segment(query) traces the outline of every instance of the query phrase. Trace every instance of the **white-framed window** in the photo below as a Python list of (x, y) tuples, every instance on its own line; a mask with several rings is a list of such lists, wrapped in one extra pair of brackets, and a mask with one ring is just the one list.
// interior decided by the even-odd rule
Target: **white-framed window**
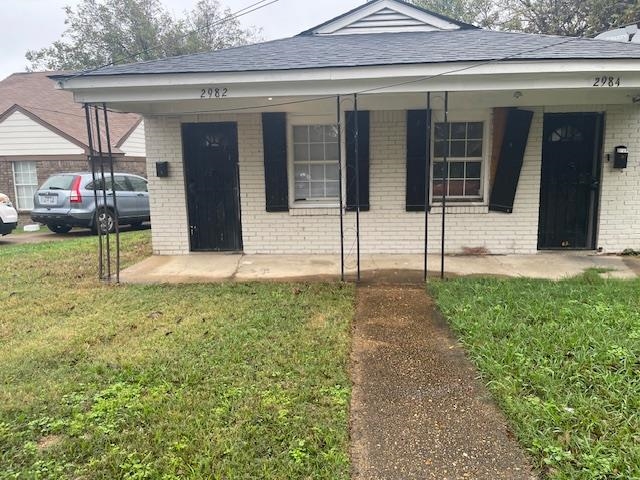
[(338, 166), (340, 147), (339, 142), (338, 127), (335, 123), (335, 118), (310, 116), (299, 118), (289, 118), (289, 162), (292, 181), (290, 187), (290, 197), (293, 201), (291, 206), (310, 206), (314, 205), (331, 206), (338, 203), (339, 197), (339, 170)]
[[(435, 122), (433, 126), (432, 199), (437, 204), (445, 192), (448, 200), (467, 202), (480, 202), (484, 200), (484, 171), (486, 167), (487, 150), (486, 129), (488, 123), (484, 120), (468, 121)], [(444, 160), (446, 155), (446, 168)]]
[(38, 183), (36, 166), (36, 162), (28, 161), (21, 161), (19, 162), (13, 162), (13, 176), (15, 191), (16, 208), (19, 210), (32, 210), (34, 206), (33, 201), (34, 196), (38, 188)]

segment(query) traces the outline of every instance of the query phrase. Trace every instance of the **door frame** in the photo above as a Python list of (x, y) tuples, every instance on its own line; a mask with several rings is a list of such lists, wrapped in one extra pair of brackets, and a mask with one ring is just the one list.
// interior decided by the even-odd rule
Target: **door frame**
[(587, 251), (596, 250), (599, 236), (600, 218), (600, 207), (602, 192), (604, 141), (606, 122), (606, 112), (580, 111), (574, 112), (545, 112), (543, 118), (542, 133), (541, 158), (539, 204), (539, 208), (541, 208), (543, 183), (542, 182), (542, 174), (544, 166), (545, 156), (545, 144), (547, 143), (544, 135), (545, 131), (546, 121), (548, 117), (561, 117), (590, 116), (594, 117), (595, 123), (595, 132), (593, 149), (592, 170), (592, 174), (595, 178), (597, 183), (597, 192), (590, 196), (589, 215), (587, 229), (587, 246), (583, 248), (543, 247), (540, 244), (540, 232), (541, 226), (539, 213), (538, 232), (537, 249), (544, 251)]
[[(243, 230), (241, 200), (241, 191), (239, 161), (239, 131), (237, 122), (229, 121), (223, 121), (219, 122), (181, 122), (180, 126), (181, 134), (181, 146), (183, 165), (183, 188), (185, 199), (187, 226), (187, 232), (189, 243), (189, 251), (193, 253), (198, 252), (242, 253), (244, 248), (243, 239)], [(237, 222), (238, 226), (237, 231), (239, 249), (228, 250), (224, 249), (194, 249), (192, 242), (192, 237), (190, 229), (191, 224), (190, 217), (188, 182), (188, 174), (187, 159), (185, 153), (185, 143), (184, 138), (186, 129), (195, 126), (203, 126), (208, 125), (216, 126), (221, 125), (232, 126), (235, 132), (234, 165), (237, 193), (234, 197), (236, 203), (237, 215)]]

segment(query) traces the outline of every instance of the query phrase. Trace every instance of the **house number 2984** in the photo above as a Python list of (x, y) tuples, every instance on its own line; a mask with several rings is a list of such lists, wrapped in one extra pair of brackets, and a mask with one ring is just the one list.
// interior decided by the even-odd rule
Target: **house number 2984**
[(620, 77), (611, 76), (603, 75), (604, 76), (595, 77), (593, 85), (595, 87), (620, 87), (622, 82)]
[(223, 98), (227, 97), (228, 89), (223, 87), (219, 88), (209, 88), (205, 89), (205, 88), (201, 89), (201, 93), (200, 98), (203, 99), (219, 98)]

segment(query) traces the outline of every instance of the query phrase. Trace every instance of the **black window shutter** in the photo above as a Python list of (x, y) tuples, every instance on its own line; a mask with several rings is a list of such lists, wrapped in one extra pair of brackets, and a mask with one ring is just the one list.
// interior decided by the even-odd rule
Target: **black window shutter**
[(513, 109), (508, 112), (504, 136), (495, 176), (494, 184), (490, 199), (489, 210), (507, 213), (512, 213), (514, 202), (528, 138), (533, 115), (532, 111)]
[[(370, 148), (369, 143), (370, 117), (368, 111), (358, 111), (358, 148), (359, 152), (360, 206), (360, 211), (368, 211), (370, 207), (369, 200), (369, 160)], [(351, 111), (345, 112), (346, 118), (346, 163), (347, 171), (346, 175), (347, 211), (356, 211), (356, 179), (355, 132), (355, 112)]]
[(289, 210), (288, 197), (287, 162), (287, 134), (286, 113), (262, 113), (262, 120), (264, 157), (265, 186), (266, 198), (266, 212), (285, 212)]
[(425, 198), (426, 176), (428, 117), (427, 110), (407, 110), (406, 163), (406, 211), (424, 211), (425, 207)]

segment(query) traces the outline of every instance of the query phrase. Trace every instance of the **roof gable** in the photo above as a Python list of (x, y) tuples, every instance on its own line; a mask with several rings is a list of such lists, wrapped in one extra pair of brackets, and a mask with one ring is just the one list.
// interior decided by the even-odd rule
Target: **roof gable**
[(0, 115), (0, 155), (47, 155), (80, 154), (85, 153), (85, 146), (79, 142), (20, 107), (15, 105)]
[(349, 34), (415, 32), (456, 30), (464, 28), (475, 28), (475, 27), (435, 13), (414, 5), (398, 0), (374, 0), (302, 33), (302, 35), (340, 35)]
[[(31, 72), (27, 73), (15, 73), (0, 81), (0, 119), (12, 113), (14, 107), (19, 106), (21, 112), (48, 129), (63, 137), (79, 146), (86, 146), (87, 139), (85, 114), (80, 104), (74, 102), (73, 95), (67, 91), (56, 89), (56, 82), (48, 77), (52, 75), (64, 75), (66, 72)], [(139, 115), (114, 113), (109, 115), (109, 120), (111, 139), (114, 146), (130, 133), (140, 120)]]

